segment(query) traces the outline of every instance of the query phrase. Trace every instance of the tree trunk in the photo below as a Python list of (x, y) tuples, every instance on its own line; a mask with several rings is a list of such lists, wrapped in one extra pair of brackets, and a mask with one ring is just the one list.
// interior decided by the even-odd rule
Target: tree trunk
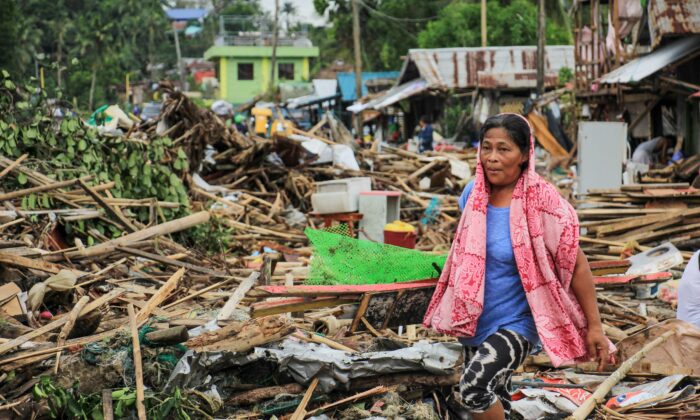
[(96, 84), (97, 70), (97, 65), (95, 62), (92, 67), (92, 73), (90, 89), (89, 94), (89, 99), (88, 108), (91, 112), (93, 109), (93, 103)]
[(63, 60), (63, 54), (64, 32), (64, 27), (60, 27), (58, 32), (57, 49), (57, 87), (61, 89), (62, 81), (62, 69), (61, 64)]
[(269, 84), (268, 89), (268, 94), (272, 97), (274, 93), (275, 82), (276, 68), (276, 59), (278, 38), (279, 22), (279, 0), (275, 0), (275, 11), (273, 23), (273, 37), (272, 44), (271, 67), (271, 71)]
[(546, 52), (545, 47), (546, 27), (545, 0), (539, 0), (538, 5), (538, 33), (537, 56), (537, 94), (542, 95), (545, 90), (545, 56)]

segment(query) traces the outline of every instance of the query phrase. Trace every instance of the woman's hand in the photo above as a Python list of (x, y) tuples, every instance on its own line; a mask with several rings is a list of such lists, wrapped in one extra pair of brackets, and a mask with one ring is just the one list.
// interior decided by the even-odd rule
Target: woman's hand
[(598, 327), (589, 328), (587, 334), (587, 344), (589, 355), (591, 356), (591, 360), (598, 360), (598, 365), (597, 370), (602, 371), (607, 365), (609, 356), (608, 341), (600, 326)]

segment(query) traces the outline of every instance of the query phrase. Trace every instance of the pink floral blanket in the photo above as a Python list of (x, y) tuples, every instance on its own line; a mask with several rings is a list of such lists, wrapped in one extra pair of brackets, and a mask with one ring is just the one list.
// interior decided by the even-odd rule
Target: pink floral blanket
[[(517, 266), (542, 345), (555, 366), (589, 359), (586, 343), (587, 322), (583, 311), (570, 287), (578, 250), (579, 224), (575, 210), (559, 193), (555, 187), (540, 177), (535, 170), (534, 143), (531, 135), (529, 163), (516, 184), (510, 207), (511, 239)], [(486, 252), (486, 218), (490, 189), (481, 163), (478, 159), (475, 182), (461, 218), (449, 255), (422, 324), (445, 334), (461, 337), (472, 337), (475, 333), (478, 319), (483, 310)], [(612, 352), (615, 347), (610, 343)]]

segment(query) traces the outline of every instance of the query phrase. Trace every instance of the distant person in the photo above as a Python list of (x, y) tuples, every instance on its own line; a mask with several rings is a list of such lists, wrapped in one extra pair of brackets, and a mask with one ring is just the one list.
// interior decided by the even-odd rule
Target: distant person
[(433, 151), (433, 129), (430, 117), (425, 115), (420, 118), (419, 122), (420, 130), (418, 135), (419, 141), (419, 152), (422, 153), (428, 151)]
[(248, 127), (246, 124), (246, 119), (244, 115), (240, 114), (236, 114), (234, 118), (235, 127), (239, 133), (246, 135), (248, 131)]
[(665, 136), (659, 136), (638, 145), (633, 154), (631, 160), (634, 162), (651, 166), (659, 163), (664, 164), (666, 161), (666, 153), (669, 143), (669, 138)]
[(678, 291), (678, 297), (677, 318), (690, 323), (700, 329), (700, 259), (699, 261), (700, 251), (696, 251), (691, 258), (685, 269), (679, 284)]

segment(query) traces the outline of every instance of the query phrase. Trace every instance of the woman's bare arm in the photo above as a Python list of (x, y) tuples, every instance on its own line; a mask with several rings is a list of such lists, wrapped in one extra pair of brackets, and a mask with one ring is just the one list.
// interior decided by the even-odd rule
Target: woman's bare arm
[(586, 257), (579, 247), (571, 287), (587, 319), (588, 331), (587, 342), (589, 355), (599, 361), (599, 370), (604, 369), (607, 363), (608, 357), (608, 342), (603, 332), (601, 318), (598, 308), (595, 287), (589, 264)]

